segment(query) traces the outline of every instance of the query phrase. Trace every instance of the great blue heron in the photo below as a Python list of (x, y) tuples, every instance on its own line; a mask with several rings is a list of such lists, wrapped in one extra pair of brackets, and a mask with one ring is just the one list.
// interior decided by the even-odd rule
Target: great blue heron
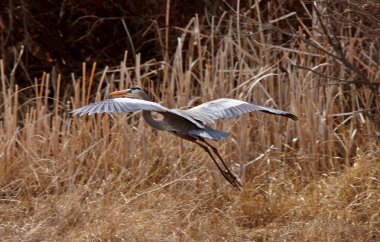
[[(228, 182), (239, 190), (243, 187), (241, 184), (229, 169), (217, 149), (204, 139), (220, 140), (227, 137), (229, 133), (223, 131), (212, 129), (206, 125), (213, 123), (215, 120), (232, 117), (237, 117), (245, 113), (256, 111), (260, 111), (272, 114), (284, 116), (297, 121), (298, 117), (290, 113), (275, 109), (261, 106), (234, 99), (230, 99), (224, 98), (204, 103), (198, 106), (186, 110), (174, 109), (169, 109), (155, 102), (152, 102), (149, 96), (139, 87), (131, 87), (133, 88), (110, 93), (111, 99), (107, 99), (103, 101), (94, 103), (88, 105), (74, 110), (74, 114), (82, 115), (86, 114), (91, 115), (95, 113), (127, 113), (142, 110), (143, 117), (148, 124), (154, 128), (160, 130), (167, 131), (179, 137), (197, 144), (207, 152), (214, 162), (221, 173)], [(152, 111), (160, 113), (163, 117), (162, 120), (155, 120), (152, 116)], [(212, 152), (216, 155), (221, 163), (221, 166), (215, 157)]]

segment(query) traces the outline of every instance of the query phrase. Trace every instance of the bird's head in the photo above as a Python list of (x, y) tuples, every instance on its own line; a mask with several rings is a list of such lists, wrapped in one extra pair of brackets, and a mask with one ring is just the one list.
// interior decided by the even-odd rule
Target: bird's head
[(109, 94), (111, 98), (132, 98), (137, 99), (150, 100), (149, 96), (144, 91), (142, 88), (138, 87), (131, 87), (133, 88), (117, 91), (113, 92)]

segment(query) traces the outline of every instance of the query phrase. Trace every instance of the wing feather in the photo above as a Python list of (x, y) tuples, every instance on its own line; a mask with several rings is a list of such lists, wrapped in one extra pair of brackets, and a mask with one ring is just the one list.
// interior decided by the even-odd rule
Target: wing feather
[(117, 113), (122, 113), (123, 111), (123, 105), (122, 105), (119, 103), (115, 102), (114, 104), (115, 110)]
[(249, 112), (258, 111), (265, 112), (271, 114), (284, 116), (290, 118), (294, 120), (298, 120), (298, 117), (290, 113), (280, 110), (272, 108), (257, 105), (239, 100), (223, 98), (208, 102), (187, 110), (180, 110), (187, 113), (195, 119), (199, 120), (205, 124), (213, 123), (216, 120), (226, 118), (237, 117)]

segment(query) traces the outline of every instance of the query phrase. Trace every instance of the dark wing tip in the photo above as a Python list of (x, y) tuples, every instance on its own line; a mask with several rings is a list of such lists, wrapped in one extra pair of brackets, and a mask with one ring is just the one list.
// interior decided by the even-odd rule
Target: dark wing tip
[(290, 113), (285, 113), (287, 114), (282, 115), (289, 118), (295, 121), (299, 120), (299, 117), (295, 115)]
[(291, 119), (295, 121), (299, 120), (299, 117), (293, 114), (279, 110), (271, 111), (273, 110), (260, 110), (260, 111), (271, 114), (283, 116)]

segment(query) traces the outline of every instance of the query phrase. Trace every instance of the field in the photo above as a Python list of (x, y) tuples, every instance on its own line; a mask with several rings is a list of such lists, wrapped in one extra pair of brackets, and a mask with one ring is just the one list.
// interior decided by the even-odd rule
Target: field
[[(366, 34), (363, 29), (350, 23), (333, 25), (320, 9), (307, 15), (313, 22), (311, 27), (300, 18), (296, 18), (299, 28), (287, 36), (288, 40), (278, 44), (285, 31), (275, 27), (275, 23), (291, 17), (266, 21), (242, 16), (213, 18), (206, 24), (196, 16), (180, 32), (174, 54), (165, 51), (170, 42), (162, 42), (163, 60), (140, 61), (141, 55), (132, 56), (128, 51), (119, 66), (98, 69), (95, 63), (83, 63), (81, 76), (65, 77), (53, 71), (34, 78), (34, 84), (27, 87), (18, 86), (13, 71), (6, 70), (7, 59), (1, 59), (0, 150), (0, 237), (4, 241), (380, 241), (380, 95), (379, 40)], [(227, 139), (217, 142), (212, 141), (243, 185), (243, 189), (240, 193), (224, 180), (207, 154), (195, 145), (164, 132), (154, 130), (144, 122), (140, 112), (129, 114), (105, 114), (90, 116), (73, 116), (70, 111), (89, 103), (107, 98), (108, 92), (138, 85), (147, 88), (155, 101), (169, 107), (191, 107), (210, 100), (225, 97), (238, 99), (295, 113), (300, 119), (296, 121), (259, 112), (247, 114), (239, 118), (219, 121), (212, 127), (231, 132)], [(135, 66), (128, 65), (129, 58), (135, 58)]]

